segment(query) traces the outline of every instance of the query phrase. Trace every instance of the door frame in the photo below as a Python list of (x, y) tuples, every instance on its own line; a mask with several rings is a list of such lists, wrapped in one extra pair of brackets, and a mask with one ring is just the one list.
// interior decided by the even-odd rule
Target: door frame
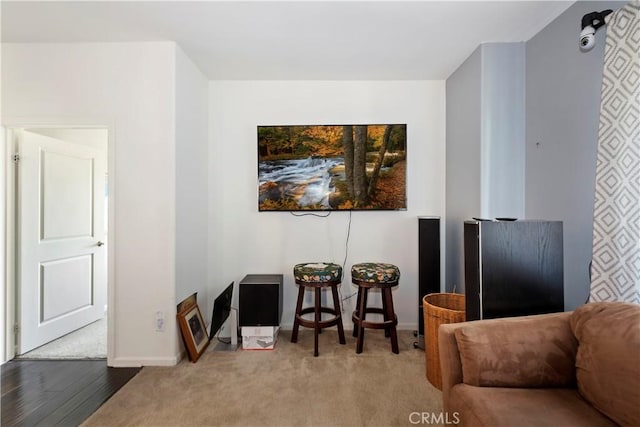
[(40, 128), (46, 128), (107, 129), (107, 168), (109, 193), (107, 247), (107, 365), (112, 367), (115, 356), (115, 294), (114, 290), (116, 237), (115, 232), (115, 143), (115, 124), (110, 120), (55, 118), (41, 119), (19, 118), (11, 118), (2, 121), (3, 138), (5, 143), (0, 157), (1, 167), (0, 172), (3, 176), (5, 185), (5, 196), (3, 202), (5, 215), (4, 228), (6, 235), (6, 247), (2, 249), (5, 255), (4, 274), (5, 290), (3, 307), (4, 311), (3, 322), (5, 330), (0, 330), (1, 348), (0, 365), (16, 357), (15, 350), (16, 337), (14, 326), (17, 321), (16, 315), (17, 293), (16, 268), (16, 222), (15, 213), (17, 208), (16, 203), (16, 170), (13, 156), (16, 152), (15, 130), (25, 128), (35, 129)]

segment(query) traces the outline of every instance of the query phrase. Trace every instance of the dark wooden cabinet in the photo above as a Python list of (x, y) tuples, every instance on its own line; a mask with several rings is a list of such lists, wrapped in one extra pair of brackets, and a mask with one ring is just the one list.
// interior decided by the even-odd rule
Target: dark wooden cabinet
[(539, 314), (564, 311), (563, 248), (563, 227), (560, 221), (473, 221), (464, 222), (465, 283), (466, 319), (473, 320)]

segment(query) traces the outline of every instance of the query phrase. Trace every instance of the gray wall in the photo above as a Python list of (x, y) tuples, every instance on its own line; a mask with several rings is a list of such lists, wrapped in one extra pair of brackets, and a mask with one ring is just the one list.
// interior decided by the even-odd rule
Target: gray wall
[(481, 124), (482, 154), (481, 173), (482, 179), (481, 216), (486, 218), (505, 217), (522, 218), (524, 214), (525, 116), (525, 43), (491, 43), (482, 45), (482, 99)]
[[(602, 28), (596, 33), (596, 47), (589, 52), (581, 52), (577, 44), (582, 16), (589, 12), (621, 8), (626, 2), (578, 1), (518, 50), (519, 43), (481, 45), (447, 80), (447, 132), (445, 260), (445, 286), (447, 291), (464, 289), (464, 262), (462, 232), (462, 221), (473, 216), (509, 216), (564, 221), (565, 310), (572, 310), (587, 301), (589, 290), (589, 263), (591, 259), (595, 166), (601, 82), (606, 29)], [(524, 199), (523, 214), (516, 214)]]
[(601, 81), (603, 64), (605, 27), (596, 33), (596, 46), (589, 52), (580, 52), (578, 45), (581, 18), (586, 13), (622, 7), (626, 2), (577, 2), (534, 37), (526, 43), (526, 162), (525, 213), (528, 218), (563, 220), (564, 227), (565, 309), (571, 310), (587, 301), (590, 286), (588, 268), (591, 257), (595, 170)]
[(446, 81), (447, 111), (446, 176), (445, 285), (446, 291), (462, 291), (464, 286), (463, 221), (475, 217), (513, 217), (522, 218), (524, 214), (524, 165), (525, 161), (524, 136), (524, 81), (525, 51), (523, 43), (490, 43), (481, 45)]
[(457, 292), (462, 291), (464, 275), (462, 222), (470, 217), (480, 215), (480, 177), (481, 114), (481, 49), (480, 47), (446, 80), (446, 172), (445, 265), (445, 291), (452, 291), (455, 286)]

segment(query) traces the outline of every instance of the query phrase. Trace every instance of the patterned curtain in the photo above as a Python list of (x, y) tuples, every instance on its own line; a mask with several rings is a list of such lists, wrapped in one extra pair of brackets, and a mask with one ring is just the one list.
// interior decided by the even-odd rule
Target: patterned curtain
[(622, 301), (640, 303), (640, 1), (635, 0), (607, 17), (605, 54), (602, 87), (596, 171), (596, 190), (595, 199), (590, 301)]

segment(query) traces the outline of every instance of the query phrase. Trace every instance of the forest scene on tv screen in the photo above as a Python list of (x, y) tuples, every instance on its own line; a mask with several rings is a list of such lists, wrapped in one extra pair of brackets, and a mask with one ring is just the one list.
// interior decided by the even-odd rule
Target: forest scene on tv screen
[(373, 125), (328, 125), (258, 126), (258, 145), (259, 211), (338, 210), (401, 210), (406, 208), (406, 124), (377, 124)]

